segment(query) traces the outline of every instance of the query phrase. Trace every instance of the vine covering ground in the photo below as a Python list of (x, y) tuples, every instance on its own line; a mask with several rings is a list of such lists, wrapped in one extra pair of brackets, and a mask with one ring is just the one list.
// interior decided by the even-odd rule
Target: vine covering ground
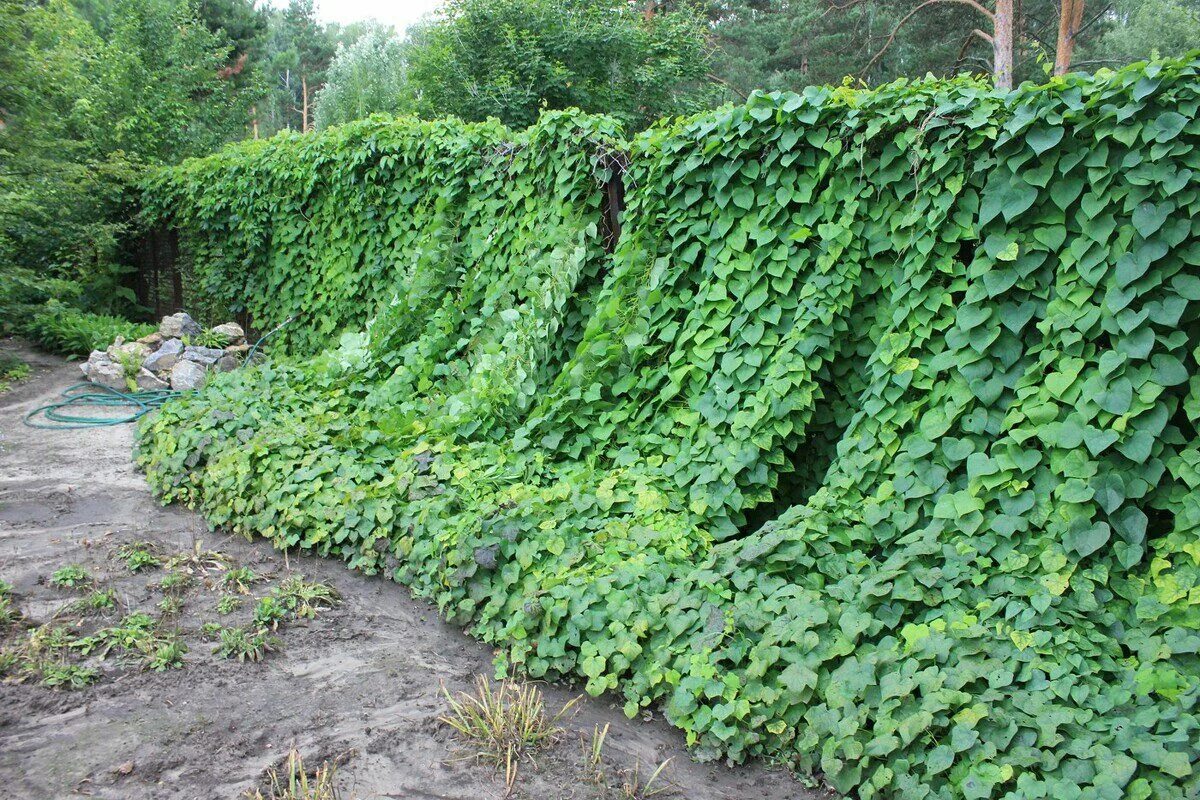
[[(1182, 798), (1196, 793), (1200, 648), (1200, 81), (1196, 59), (1153, 63), (1001, 93), (967, 79), (754, 96), (744, 105), (663, 123), (622, 146), (616, 126), (601, 118), (556, 112), (519, 134), (491, 125), (378, 120), (240, 147), (164, 174), (147, 192), (151, 210), (181, 226), (219, 303), (243, 297), (263, 328), (300, 311), (287, 345), (297, 356), (227, 375), (142, 423), (138, 458), (161, 497), (199, 507), (211, 522), (345, 559), (354, 569), (388, 572), (500, 650), (500, 665), (534, 675), (581, 675), (591, 693), (621, 692), (628, 714), (658, 704), (704, 757), (778, 756), (862, 798)], [(627, 204), (615, 253), (606, 255), (602, 185), (627, 149)]]

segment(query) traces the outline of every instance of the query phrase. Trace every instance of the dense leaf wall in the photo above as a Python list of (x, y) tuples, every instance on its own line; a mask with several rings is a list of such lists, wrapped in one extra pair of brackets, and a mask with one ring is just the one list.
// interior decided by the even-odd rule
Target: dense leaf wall
[[(407, 204), (441, 196), (474, 244), (438, 267), (384, 273), (367, 295), (399, 297), (337, 348), (228, 375), (142, 424), (138, 458), (163, 499), (189, 502), (214, 522), (390, 573), (500, 650), (500, 664), (536, 675), (578, 674), (591, 692), (622, 692), (628, 713), (657, 703), (704, 756), (779, 756), (858, 797), (1182, 798), (1196, 793), (1200, 640), (1200, 139), (1198, 62), (1162, 62), (1003, 94), (967, 80), (753, 96), (746, 105), (661, 124), (630, 143), (623, 234), (610, 261), (599, 252), (593, 227), (608, 149), (552, 137), (551, 159), (529, 147), (516, 175), (557, 176), (517, 203), (509, 181), (490, 181), (476, 149)], [(304, 248), (203, 236), (197, 247), (221, 247), (228, 264), (255, 264), (248, 283), (307, 264)], [(338, 273), (308, 276), (296, 303), (344, 290)], [(391, 251), (401, 264), (437, 238), (416, 231)], [(187, 167), (219, 187), (238, 176), (215, 163)], [(255, 225), (218, 210), (202, 224), (212, 231)], [(542, 126), (578, 126), (616, 134), (599, 120), (553, 116)], [(351, 328), (374, 312), (354, 311), (335, 322)], [(264, 294), (261, 313), (288, 314)], [(346, 240), (369, 248), (365, 226)], [(342, 218), (329, 208), (323, 231)]]

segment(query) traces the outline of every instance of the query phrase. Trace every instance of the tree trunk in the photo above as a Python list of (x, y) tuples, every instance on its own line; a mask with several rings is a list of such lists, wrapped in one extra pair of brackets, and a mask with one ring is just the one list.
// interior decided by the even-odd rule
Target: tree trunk
[(257, 114), (257, 106), (255, 105), (251, 107), (252, 119), (253, 138), (256, 139), (260, 138), (259, 127), (259, 122)]
[(1013, 84), (1013, 8), (1014, 0), (997, 0), (994, 16), (993, 49), (994, 49), (993, 70), (996, 86), (1001, 89), (1010, 90)]
[(302, 133), (309, 133), (309, 100), (306, 76), (301, 75), (302, 95)]
[(1081, 25), (1084, 8), (1084, 0), (1062, 0), (1059, 29), (1056, 50), (1056, 56), (1053, 74), (1057, 76), (1065, 75), (1070, 69), (1076, 39)]

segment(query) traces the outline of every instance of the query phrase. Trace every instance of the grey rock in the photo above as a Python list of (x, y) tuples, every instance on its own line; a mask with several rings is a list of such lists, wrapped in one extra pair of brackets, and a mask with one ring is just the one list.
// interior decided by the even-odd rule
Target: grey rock
[(235, 356), (229, 355), (225, 355), (217, 360), (214, 367), (218, 372), (229, 372), (234, 370), (240, 365), (240, 361)]
[(184, 311), (165, 317), (161, 320), (158, 332), (165, 339), (199, 335), (202, 331), (201, 326), (197, 323)]
[(245, 333), (242, 327), (236, 323), (232, 322), (228, 322), (211, 328), (210, 332), (221, 337), (230, 345), (236, 345), (243, 341), (245, 337)]
[(194, 361), (186, 360), (181, 360), (172, 367), (170, 375), (170, 387), (176, 391), (186, 391), (202, 387), (206, 382), (208, 375), (204, 367)]
[(184, 349), (183, 342), (177, 338), (165, 340), (156, 351), (149, 355), (142, 363), (143, 368), (153, 372), (158, 372), (171, 369), (178, 361)]
[(154, 332), (138, 339), (136, 341), (145, 345), (152, 351), (156, 350), (164, 341), (163, 337), (158, 333)]
[(128, 386), (125, 377), (125, 370), (121, 365), (110, 360), (99, 360), (89, 363), (90, 367), (87, 373), (88, 381), (122, 392), (128, 391)]
[(196, 346), (186, 346), (183, 351), (182, 357), (183, 359), (207, 366), (213, 365), (219, 359), (225, 355), (224, 349), (218, 348), (211, 348)]
[(90, 375), (91, 371), (97, 364), (104, 363), (111, 363), (111, 359), (106, 351), (98, 350), (93, 350), (89, 355), (88, 360), (78, 365), (85, 377), (90, 380)]
[(135, 378), (136, 385), (139, 389), (149, 391), (165, 390), (170, 388), (170, 384), (146, 369), (142, 369)]
[(107, 353), (112, 360), (122, 363), (126, 361), (140, 363), (149, 355), (150, 349), (148, 345), (136, 341), (127, 343), (117, 342), (111, 345), (107, 349)]

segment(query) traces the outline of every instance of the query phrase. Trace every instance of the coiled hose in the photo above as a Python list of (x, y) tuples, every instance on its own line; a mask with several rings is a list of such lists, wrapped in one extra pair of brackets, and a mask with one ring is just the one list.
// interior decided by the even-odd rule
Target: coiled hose
[[(133, 422), (182, 392), (171, 390), (153, 390), (124, 392), (89, 382), (80, 382), (69, 387), (61, 393), (62, 400), (31, 410), (22, 420), (29, 427), (45, 429), (62, 429), (85, 428), (125, 424)], [(258, 339), (248, 352), (242, 365), (249, 364), (263, 342), (292, 321), (295, 317), (291, 317)], [(125, 412), (111, 416), (113, 410)]]

